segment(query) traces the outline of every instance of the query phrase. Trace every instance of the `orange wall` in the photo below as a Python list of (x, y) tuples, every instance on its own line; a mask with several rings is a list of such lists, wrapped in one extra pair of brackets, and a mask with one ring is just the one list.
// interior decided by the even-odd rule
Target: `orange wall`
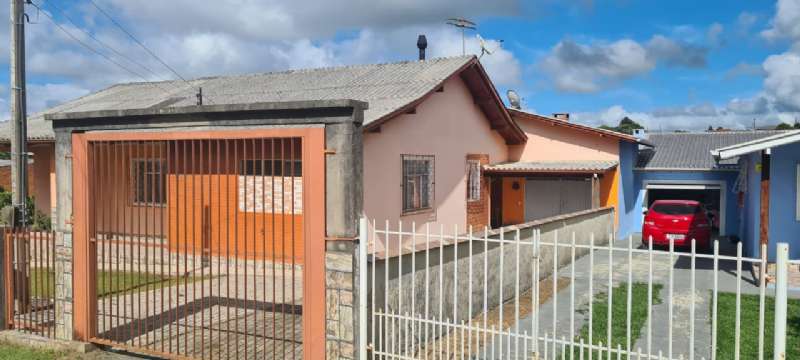
[(618, 160), (619, 152), (619, 140), (560, 126), (553, 125), (535, 120), (515, 117), (515, 120), (529, 138), (524, 145), (509, 146), (509, 157), (511, 161), (559, 161), (582, 160)]
[(240, 211), (238, 195), (238, 175), (206, 175), (169, 175), (168, 180), (169, 245), (172, 250), (201, 253), (204, 249), (214, 255), (219, 255), (250, 258), (254, 257), (299, 262), (303, 261), (303, 215)]
[[(233, 142), (217, 147), (216, 142), (195, 142), (195, 147), (171, 145), (169, 149), (162, 143), (157, 145), (116, 145), (112, 150), (96, 147), (95, 156), (91, 165), (96, 169), (95, 187), (98, 193), (111, 195), (94, 198), (93, 208), (97, 211), (96, 230), (101, 233), (148, 236), (155, 238), (166, 236), (170, 249), (200, 254), (205, 250), (209, 254), (242, 257), (265, 257), (278, 260), (302, 262), (303, 256), (303, 219), (301, 205), (292, 216), (290, 204), (282, 211), (278, 202), (273, 216), (271, 205), (267, 204), (253, 210), (252, 204), (272, 189), (268, 186), (262, 192), (243, 195), (250, 207), (240, 208), (239, 187), (240, 176), (237, 164), (244, 159), (269, 159), (272, 155), (269, 143), (247, 141), (236, 147)], [(167, 168), (165, 205), (139, 204), (134, 202), (132, 168), (131, 161), (136, 158), (163, 159)], [(292, 150), (287, 141), (281, 156), (280, 145), (276, 145), (276, 157), (289, 158)], [(302, 181), (295, 189), (297, 199), (302, 199)], [(299, 140), (294, 149), (295, 158), (300, 158)], [(249, 179), (269, 179), (250, 175)], [(286, 191), (292, 191), (288, 184)], [(285, 203), (291, 204), (287, 197)]]

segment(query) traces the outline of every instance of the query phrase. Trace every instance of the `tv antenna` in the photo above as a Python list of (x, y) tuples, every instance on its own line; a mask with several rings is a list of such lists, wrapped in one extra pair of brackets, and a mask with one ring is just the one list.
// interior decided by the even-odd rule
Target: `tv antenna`
[(489, 49), (487, 45), (489, 44), (478, 34), (476, 34), (477, 39), (478, 39), (481, 50), (481, 54), (479, 56), (480, 59), (483, 55), (492, 55), (494, 51), (497, 51), (502, 45), (503, 40), (497, 40), (499, 44), (498, 45), (495, 49)]
[(476, 30), (477, 25), (473, 22), (464, 18), (449, 18), (446, 23), (457, 28), (461, 29), (462, 39), (462, 55), (466, 55), (465, 46), (465, 33), (466, 29)]

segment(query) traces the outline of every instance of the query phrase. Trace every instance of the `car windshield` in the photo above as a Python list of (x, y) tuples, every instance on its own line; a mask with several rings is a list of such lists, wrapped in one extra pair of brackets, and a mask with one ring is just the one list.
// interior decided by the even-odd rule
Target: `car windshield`
[(652, 209), (653, 211), (661, 214), (670, 215), (690, 215), (695, 213), (699, 211), (699, 207), (697, 205), (681, 204), (655, 204)]

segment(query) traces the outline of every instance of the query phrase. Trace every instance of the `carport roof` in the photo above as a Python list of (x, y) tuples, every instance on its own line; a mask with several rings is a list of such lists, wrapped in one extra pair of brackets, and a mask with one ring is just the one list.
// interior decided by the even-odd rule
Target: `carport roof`
[(741, 143), (725, 147), (712, 150), (711, 151), (712, 156), (719, 161), (722, 161), (750, 153), (793, 143), (800, 141), (800, 130), (784, 132), (767, 137)]
[(522, 173), (526, 174), (545, 173), (584, 173), (588, 174), (597, 173), (601, 173), (611, 169), (618, 165), (618, 161), (612, 160), (590, 160), (586, 161), (558, 161), (550, 162), (544, 161), (503, 163), (491, 165), (485, 167), (485, 172), (490, 173)]
[(649, 134), (648, 139), (655, 147), (648, 149), (639, 150), (636, 169), (641, 170), (724, 170), (737, 168), (738, 159), (732, 158), (717, 162), (711, 153), (712, 150), (760, 139), (784, 133), (783, 131), (727, 131), (725, 132), (690, 133), (675, 133)]

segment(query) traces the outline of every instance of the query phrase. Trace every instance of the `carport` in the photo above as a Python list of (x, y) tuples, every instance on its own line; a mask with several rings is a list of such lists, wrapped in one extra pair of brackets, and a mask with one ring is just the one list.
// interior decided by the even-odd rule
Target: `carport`
[(727, 217), (725, 192), (721, 190), (726, 188), (726, 181), (666, 181), (648, 180), (644, 182), (645, 195), (643, 203), (645, 208), (649, 208), (655, 200), (695, 200), (705, 205), (707, 209), (715, 213), (715, 216), (719, 216), (719, 221), (718, 225), (721, 237), (725, 235), (726, 215)]

